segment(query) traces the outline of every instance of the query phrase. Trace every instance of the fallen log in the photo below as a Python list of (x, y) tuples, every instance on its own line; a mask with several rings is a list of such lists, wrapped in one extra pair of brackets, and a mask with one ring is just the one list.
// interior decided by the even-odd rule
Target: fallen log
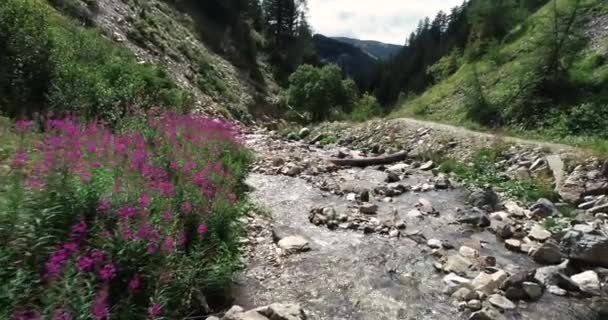
[(352, 159), (328, 159), (328, 161), (338, 166), (364, 167), (375, 165), (380, 165), (389, 164), (407, 159), (409, 152), (407, 151), (402, 151), (397, 153), (385, 156), (377, 157), (364, 158)]

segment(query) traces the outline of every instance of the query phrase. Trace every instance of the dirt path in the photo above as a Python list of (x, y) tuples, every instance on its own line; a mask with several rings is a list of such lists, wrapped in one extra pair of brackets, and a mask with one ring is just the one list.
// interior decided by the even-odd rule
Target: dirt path
[(515, 137), (507, 136), (497, 133), (480, 132), (460, 127), (440, 123), (409, 118), (396, 118), (388, 121), (418, 129), (421, 128), (431, 128), (440, 132), (462, 137), (477, 137), (486, 140), (493, 140), (500, 139), (510, 143), (550, 149), (553, 153), (572, 152), (585, 152), (578, 148), (563, 144), (546, 142), (544, 141), (524, 139)]
[[(387, 184), (388, 174), (383, 168), (341, 169), (330, 166), (324, 160), (338, 151), (331, 148), (319, 148), (302, 143), (282, 141), (271, 137), (263, 131), (247, 135), (247, 143), (260, 157), (254, 173), (248, 180), (252, 198), (269, 215), (248, 217), (247, 267), (236, 293), (236, 303), (247, 308), (278, 302), (299, 304), (307, 311), (309, 319), (346, 320), (392, 320), (396, 319), (437, 320), (468, 319), (478, 308), (455, 304), (446, 292), (446, 277), (451, 271), (472, 280), (484, 271), (494, 272), (498, 270), (514, 275), (540, 267), (526, 255), (506, 249), (504, 243), (486, 229), (458, 222), (475, 212), (467, 205), (467, 191), (459, 188), (444, 188), (429, 173), (412, 169), (405, 162), (397, 172), (400, 181)], [(587, 300), (567, 298), (545, 293), (540, 300), (533, 302), (515, 301), (517, 307), (489, 318), (475, 319), (594, 320), (599, 319)], [(303, 240), (307, 250), (286, 251), (279, 240), (295, 237)], [(453, 264), (464, 260), (458, 249), (464, 246), (473, 248), (476, 257), (464, 258), (465, 267)], [(429, 248), (428, 239), (440, 240), (442, 248)], [(407, 124), (428, 127), (427, 123), (411, 120), (398, 120)], [(378, 206), (369, 214), (361, 214), (364, 205)], [(482, 307), (488, 312), (498, 311), (486, 301)], [(439, 124), (436, 130), (454, 130)], [(487, 263), (496, 260), (495, 267), (488, 269)], [(314, 209), (327, 214), (310, 215)], [(330, 220), (320, 223), (321, 216)]]

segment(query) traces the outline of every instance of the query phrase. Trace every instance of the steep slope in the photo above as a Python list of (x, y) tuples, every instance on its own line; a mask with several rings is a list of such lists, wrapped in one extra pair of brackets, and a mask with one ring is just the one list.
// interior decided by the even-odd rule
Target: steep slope
[(373, 79), (378, 63), (377, 59), (369, 53), (353, 45), (317, 34), (313, 38), (313, 45), (317, 54), (323, 63), (334, 63), (340, 66), (348, 76), (353, 78), (360, 88), (365, 89), (369, 87)]
[(389, 44), (377, 41), (367, 40), (362, 40), (345, 37), (333, 37), (333, 39), (353, 45), (359, 48), (373, 56), (379, 60), (385, 61), (388, 60), (397, 54), (403, 47), (399, 45)]
[[(207, 20), (203, 14), (198, 14), (180, 2), (155, 0), (98, 0), (96, 6), (96, 11), (89, 16), (89, 23), (120, 45), (129, 48), (141, 63), (149, 63), (162, 66), (178, 85), (194, 95), (196, 108), (202, 112), (240, 118), (248, 117), (248, 108), (260, 105), (270, 104), (271, 96), (278, 91), (266, 64), (262, 61), (253, 66), (238, 62), (231, 54), (239, 39), (234, 39), (229, 32)], [(216, 31), (218, 39), (212, 44), (201, 30), (203, 28)], [(62, 11), (75, 16), (60, 5), (63, 1), (52, 0), (52, 4)]]
[[(608, 81), (608, 18), (608, 5), (602, 1), (589, 0), (581, 2), (582, 6), (578, 12), (581, 36), (574, 32), (565, 40), (573, 44), (564, 63), (566, 67), (559, 86), (547, 82), (545, 63), (547, 46), (544, 42), (550, 29), (550, 22), (553, 16), (553, 2), (541, 8), (524, 23), (511, 32), (498, 48), (478, 59), (457, 58), (463, 62), (455, 72), (432, 86), (419, 96), (410, 98), (398, 104), (392, 113), (392, 117), (412, 117), (478, 128), (486, 126), (499, 126), (515, 130), (523, 129), (526, 134), (537, 134), (549, 139), (565, 141), (575, 144), (606, 144), (597, 141), (606, 138), (604, 122), (608, 95), (606, 88)], [(558, 0), (558, 7), (563, 11), (575, 1)], [(585, 39), (584, 43), (575, 41)]]

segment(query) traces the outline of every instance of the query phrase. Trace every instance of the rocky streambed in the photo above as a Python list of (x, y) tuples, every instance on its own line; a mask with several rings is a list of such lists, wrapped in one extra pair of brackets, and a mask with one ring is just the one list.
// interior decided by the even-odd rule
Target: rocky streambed
[[(261, 157), (248, 181), (251, 188), (251, 197), (266, 214), (253, 214), (247, 218), (246, 269), (235, 292), (237, 309), (225, 315), (223, 319), (469, 319), (476, 320), (527, 319), (570, 319), (593, 320), (606, 318), (605, 285), (608, 274), (608, 249), (603, 196), (581, 194), (580, 214), (572, 219), (560, 221), (558, 206), (543, 198), (530, 207), (501, 197), (490, 188), (470, 191), (460, 186), (447, 176), (435, 176), (429, 170), (433, 164), (419, 163), (412, 159), (388, 165), (359, 168), (337, 167), (326, 160), (332, 157), (362, 157), (359, 152), (348, 148), (324, 147), (318, 144), (283, 140), (262, 130), (247, 134), (247, 143)], [(255, 311), (255, 307), (283, 303), (289, 311), (280, 315)], [(546, 230), (544, 221), (548, 217), (567, 225), (558, 232)], [(540, 167), (547, 164), (531, 160), (529, 166)]]

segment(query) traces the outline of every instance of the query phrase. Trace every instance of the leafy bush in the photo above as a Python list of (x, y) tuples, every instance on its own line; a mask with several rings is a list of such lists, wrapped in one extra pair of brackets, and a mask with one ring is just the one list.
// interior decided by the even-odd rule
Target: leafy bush
[(189, 94), (177, 88), (166, 73), (149, 65), (138, 64), (132, 55), (125, 50), (116, 47), (93, 30), (87, 30), (73, 22), (62, 17), (45, 3), (34, 0), (7, 0), (0, 3), (0, 94), (0, 106), (9, 116), (26, 115), (47, 109), (62, 113), (66, 112), (75, 113), (90, 119), (99, 118), (113, 124), (127, 113), (129, 106), (138, 105), (143, 107), (170, 106), (183, 110), (187, 109), (193, 102)]
[[(176, 319), (208, 311), (207, 303), (224, 293), (239, 265), (239, 218), (243, 209), (242, 184), (250, 158), (236, 140), (234, 131), (226, 123), (199, 117), (149, 113), (141, 114), (123, 123), (118, 134), (95, 122), (81, 126), (72, 119), (47, 121), (43, 140), (29, 153), (24, 144), (11, 159), (11, 172), (0, 180), (7, 183), (8, 190), (0, 195), (0, 259), (3, 266), (0, 270), (0, 318), (5, 319)], [(16, 127), (24, 139), (28, 138), (32, 122), (19, 122)]]
[(352, 108), (352, 104), (356, 99), (357, 93), (353, 86), (351, 81), (342, 81), (342, 72), (338, 66), (332, 64), (321, 68), (317, 68), (310, 65), (301, 65), (289, 78), (289, 87), (288, 92), (289, 104), (297, 110), (310, 113), (312, 121), (319, 121), (326, 118), (332, 109), (339, 109), (346, 112)]
[(382, 107), (373, 95), (365, 94), (356, 102), (352, 115), (352, 120), (362, 122), (370, 119), (374, 117), (378, 117), (382, 115)]

